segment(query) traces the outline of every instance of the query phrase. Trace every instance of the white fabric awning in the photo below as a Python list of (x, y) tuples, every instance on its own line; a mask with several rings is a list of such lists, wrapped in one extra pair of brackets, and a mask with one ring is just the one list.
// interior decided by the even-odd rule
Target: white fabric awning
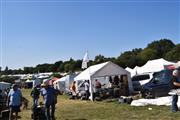
[(160, 59), (150, 60), (143, 66), (137, 69), (137, 73), (140, 74), (147, 73), (158, 72), (165, 69), (165, 66), (170, 65), (174, 65), (175, 63), (167, 61), (162, 58)]

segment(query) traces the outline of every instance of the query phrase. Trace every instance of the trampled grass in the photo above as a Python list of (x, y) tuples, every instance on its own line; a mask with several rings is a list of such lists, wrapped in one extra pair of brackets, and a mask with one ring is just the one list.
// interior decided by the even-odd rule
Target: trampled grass
[[(165, 106), (155, 106), (137, 107), (133, 107), (129, 105), (125, 104), (119, 104), (115, 102), (93, 102), (89, 101), (73, 100), (69, 100), (67, 96), (58, 96), (58, 102), (56, 106), (56, 110), (55, 117), (56, 115), (56, 120), (180, 120), (180, 112), (175, 113), (171, 113), (170, 108)], [(21, 120), (31, 120), (31, 110), (30, 110), (32, 103), (32, 99), (30, 96), (30, 90), (23, 90), (23, 96), (24, 96), (30, 101), (29, 105), (28, 110), (22, 110), (20, 114), (21, 118)], [(151, 109), (153, 110), (148, 110), (149, 107), (153, 108)], [(43, 99), (39, 100), (42, 101), (42, 100)]]

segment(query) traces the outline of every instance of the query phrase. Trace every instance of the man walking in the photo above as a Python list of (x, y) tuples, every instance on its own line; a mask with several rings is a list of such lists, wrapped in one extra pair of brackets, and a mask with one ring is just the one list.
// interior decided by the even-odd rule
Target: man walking
[(37, 107), (38, 105), (38, 101), (40, 93), (39, 86), (35, 86), (32, 90), (31, 92), (31, 96), (33, 99), (33, 107)]
[[(48, 83), (44, 82), (42, 85), (43, 88), (41, 90), (41, 95), (43, 96), (44, 100), (45, 110), (46, 120), (53, 120), (55, 119), (54, 115), (55, 111), (55, 105), (57, 102), (56, 97), (57, 99), (56, 95), (57, 95), (55, 90), (54, 88), (49, 86)], [(51, 110), (51, 114), (50, 112)]]
[(38, 85), (34, 87), (31, 92), (31, 96), (33, 99), (33, 109), (32, 107), (33, 111), (33, 119), (35, 119), (35, 116), (37, 115), (35, 115), (37, 111), (38, 101), (40, 93), (39, 86)]

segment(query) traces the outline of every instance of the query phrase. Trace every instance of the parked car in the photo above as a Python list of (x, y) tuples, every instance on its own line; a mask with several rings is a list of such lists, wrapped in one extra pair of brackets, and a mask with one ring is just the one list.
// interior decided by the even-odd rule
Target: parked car
[(153, 77), (150, 81), (151, 82), (149, 82), (144, 85), (143, 84), (142, 90), (141, 92), (143, 97), (146, 98), (153, 98), (158, 97), (167, 96), (170, 91), (172, 87), (172, 71), (174, 70), (165, 70), (155, 73)]
[(153, 77), (153, 73), (145, 73), (147, 74), (136, 75), (132, 77), (132, 81), (133, 87), (135, 91), (141, 91), (142, 90), (142, 86), (150, 81)]

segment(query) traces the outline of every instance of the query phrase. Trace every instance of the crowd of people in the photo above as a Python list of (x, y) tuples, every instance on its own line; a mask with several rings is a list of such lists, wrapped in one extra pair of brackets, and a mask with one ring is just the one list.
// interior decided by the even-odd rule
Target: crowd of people
[[(55, 120), (55, 106), (57, 102), (57, 99), (58, 91), (48, 84), (48, 82), (43, 82), (43, 84), (34, 86), (31, 92), (30, 96), (31, 96), (33, 100), (32, 113), (32, 119), (37, 120), (39, 120), (40, 119), (36, 119), (41, 115), (38, 115), (38, 107), (39, 107), (43, 108), (44, 112), (41, 113), (45, 113), (43, 119), (41, 118), (40, 120)], [(0, 90), (0, 111), (2, 111), (4, 109), (9, 109), (9, 120), (13, 120), (13, 119), (17, 120), (18, 118), (18, 113), (20, 112), (20, 108), (22, 105), (23, 101), (25, 101), (26, 98), (23, 97), (20, 86), (17, 84), (13, 84), (11, 88), (11, 89)], [(43, 98), (43, 106), (40, 106), (39, 102), (40, 94)], [(27, 107), (28, 106), (27, 103), (29, 102), (25, 102), (27, 104), (23, 104)], [(15, 117), (14, 115), (15, 113)]]
[[(31, 95), (33, 101), (32, 112), (32, 118), (34, 119), (38, 116), (38, 111), (37, 111), (39, 106), (42, 107), (40, 103), (39, 105), (39, 99), (41, 95), (43, 98), (43, 104), (44, 116), (43, 120), (55, 120), (55, 106), (57, 102), (57, 100), (58, 90), (54, 89), (54, 87), (49, 85), (50, 84), (46, 81), (44, 81), (43, 84), (39, 85), (35, 85), (32, 90), (30, 94), (30, 97)], [(20, 88), (17, 84), (13, 84), (11, 89), (0, 90), (0, 109), (1, 109), (5, 106), (9, 108), (10, 111), (9, 116), (9, 120), (18, 119), (18, 114), (20, 111), (20, 107), (22, 106), (23, 96)], [(112, 80), (112, 77), (109, 77), (109, 81), (105, 88), (108, 89), (108, 92), (110, 96), (116, 97), (117, 92), (119, 92), (123, 84), (123, 79), (119, 79), (118, 75), (117, 77), (116, 75)], [(178, 80), (179, 75), (180, 77), (180, 73), (178, 70), (174, 70), (172, 74), (173, 75), (172, 79), (172, 83), (173, 89), (179, 89), (180, 87), (180, 83)], [(90, 82), (89, 80), (85, 80), (83, 84), (84, 88), (84, 100), (89, 100), (91, 90), (90, 86)], [(105, 84), (101, 84), (101, 82), (100, 81), (96, 79), (94, 84), (92, 85), (95, 89), (94, 93), (95, 92), (98, 96), (100, 94), (102, 90), (102, 86), (105, 86)], [(176, 94), (172, 96), (172, 103), (171, 108), (173, 112), (174, 112), (178, 111), (178, 107), (177, 105), (178, 99), (178, 95)], [(76, 96), (77, 98), (77, 86), (76, 81), (74, 81), (71, 86), (70, 89), (73, 98), (74, 100)], [(15, 113), (15, 116), (12, 115)]]
[[(85, 80), (82, 84), (78, 85), (83, 87), (82, 88), (79, 92), (79, 90), (77, 90), (77, 84), (75, 80), (70, 87), (70, 89), (72, 97), (70, 99), (80, 98), (84, 100), (89, 100), (91, 95), (91, 92), (94, 92), (92, 93), (94, 98), (93, 99), (98, 96), (98, 97), (102, 96), (106, 94), (109, 97), (118, 97), (120, 94), (120, 92), (119, 92), (123, 85), (123, 80), (121, 80), (118, 76), (114, 76), (112, 80), (112, 78), (110, 75), (109, 80), (110, 81), (106, 84), (103, 84), (99, 81), (101, 80), (95, 79), (94, 83), (91, 83), (93, 87), (94, 88), (90, 88), (90, 82), (89, 80)], [(128, 91), (128, 86), (126, 86), (126, 90), (124, 91)], [(129, 93), (124, 93), (127, 94)], [(90, 90), (91, 89), (93, 90)]]

